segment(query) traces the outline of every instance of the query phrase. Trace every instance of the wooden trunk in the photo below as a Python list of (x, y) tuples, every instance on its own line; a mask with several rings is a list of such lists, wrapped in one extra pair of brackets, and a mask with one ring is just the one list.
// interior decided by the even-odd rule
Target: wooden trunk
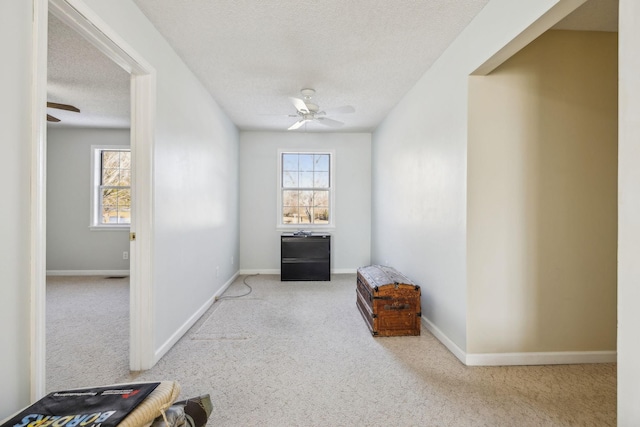
[(376, 336), (395, 336), (420, 335), (421, 309), (420, 297), (421, 293), (420, 287), (412, 282), (405, 276), (391, 267), (375, 265), (358, 268), (357, 274), (357, 297), (356, 304), (372, 334)]

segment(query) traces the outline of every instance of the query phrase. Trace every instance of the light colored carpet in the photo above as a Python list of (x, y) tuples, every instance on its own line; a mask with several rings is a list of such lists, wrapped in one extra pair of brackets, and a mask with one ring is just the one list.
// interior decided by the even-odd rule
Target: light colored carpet
[(47, 278), (46, 315), (46, 354), (47, 391), (61, 390), (67, 388), (113, 383), (113, 379), (129, 375), (129, 277), (118, 279), (107, 279), (103, 277), (59, 277), (53, 276)]
[[(183, 398), (209, 393), (214, 407), (208, 426), (225, 426), (606, 426), (616, 424), (616, 367), (612, 364), (522, 367), (465, 367), (424, 328), (420, 337), (372, 338), (355, 306), (355, 275), (336, 275), (331, 282), (279, 282), (279, 276), (256, 276), (246, 279), (254, 290), (248, 297), (219, 300), (153, 369), (139, 374), (122, 375), (122, 368), (115, 369), (110, 379), (89, 376), (75, 386), (97, 383), (169, 379), (180, 382)], [(246, 290), (240, 277), (229, 289), (225, 295), (242, 294)], [(67, 373), (50, 373), (50, 377), (67, 378)]]

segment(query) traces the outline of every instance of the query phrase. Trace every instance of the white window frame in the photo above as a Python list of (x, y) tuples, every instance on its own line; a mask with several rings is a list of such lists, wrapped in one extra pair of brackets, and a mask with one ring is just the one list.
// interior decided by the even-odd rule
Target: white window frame
[(101, 169), (101, 155), (102, 151), (131, 151), (131, 147), (126, 145), (92, 145), (90, 155), (91, 155), (90, 170), (91, 179), (90, 200), (90, 220), (89, 229), (95, 231), (118, 230), (125, 231), (129, 231), (131, 224), (104, 224), (100, 222), (101, 207), (100, 206), (100, 187), (102, 170)]
[[(335, 195), (336, 183), (335, 179), (336, 161), (335, 150), (323, 150), (279, 149), (277, 155), (278, 158), (277, 163), (278, 184), (277, 189), (277, 218), (276, 229), (289, 231), (292, 230), (314, 230), (316, 231), (334, 229), (336, 225), (335, 218)], [(282, 220), (283, 216), (282, 201), (283, 186), (282, 179), (282, 159), (283, 155), (288, 153), (295, 154), (328, 154), (329, 156), (329, 214), (329, 224), (284, 224)]]

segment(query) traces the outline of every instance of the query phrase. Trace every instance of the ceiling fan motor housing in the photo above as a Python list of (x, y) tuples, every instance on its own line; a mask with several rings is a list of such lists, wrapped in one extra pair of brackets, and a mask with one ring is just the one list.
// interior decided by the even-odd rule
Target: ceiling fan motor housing
[(306, 98), (304, 99), (309, 99), (315, 94), (315, 90), (314, 89), (306, 88), (301, 90), (301, 94)]

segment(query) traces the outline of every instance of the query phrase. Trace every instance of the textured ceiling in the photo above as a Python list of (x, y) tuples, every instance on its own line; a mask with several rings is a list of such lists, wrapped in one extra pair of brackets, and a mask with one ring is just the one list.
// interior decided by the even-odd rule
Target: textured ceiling
[(50, 127), (72, 127), (128, 128), (130, 124), (130, 99), (129, 95), (130, 75), (101, 53), (92, 45), (51, 14), (49, 14), (48, 65), (48, 76), (47, 97), (49, 102), (53, 102), (72, 105), (80, 109), (80, 113), (48, 108), (48, 114), (60, 119), (59, 123), (47, 122)]
[[(133, 0), (198, 77), (238, 127), (243, 130), (283, 130), (297, 120), (285, 116), (296, 112), (288, 97), (300, 97), (300, 89), (309, 87), (316, 89), (315, 102), (322, 110), (352, 104), (356, 113), (332, 117), (345, 122), (342, 131), (372, 130), (483, 7), (489, 0), (295, 0), (255, 1), (251, 0)], [(313, 123), (308, 130), (328, 129), (322, 125)]]
[[(172, 46), (239, 128), (243, 130), (285, 130), (298, 119), (287, 116), (296, 112), (288, 97), (301, 97), (300, 90), (307, 87), (317, 89), (313, 100), (322, 110), (348, 105), (355, 107), (355, 113), (328, 116), (346, 123), (339, 131), (372, 131), (489, 0), (297, 0), (133, 0)], [(129, 76), (54, 17), (50, 17), (49, 74), (49, 100), (76, 105), (83, 111), (79, 114), (57, 111), (49, 112), (63, 120), (58, 126), (129, 127)], [(617, 31), (617, 0), (590, 0), (554, 27), (558, 29)], [(299, 131), (331, 131), (335, 129), (311, 122)]]

